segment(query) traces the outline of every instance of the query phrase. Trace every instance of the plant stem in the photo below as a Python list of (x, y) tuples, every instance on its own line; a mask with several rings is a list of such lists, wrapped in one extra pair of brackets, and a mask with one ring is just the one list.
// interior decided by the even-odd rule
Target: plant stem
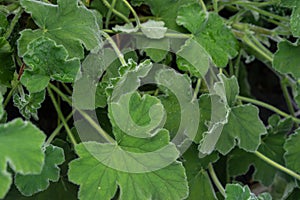
[(203, 0), (199, 0), (199, 4), (200, 3), (202, 8), (205, 13), (207, 13), (207, 9), (205, 4)]
[(282, 116), (287, 118), (291, 118), (294, 122), (299, 123), (300, 123), (300, 119), (299, 119), (288, 114), (271, 105), (261, 101), (245, 97), (241, 96), (237, 96), (237, 98), (245, 102), (252, 103), (259, 106), (266, 108)]
[(18, 88), (19, 82), (17, 82), (17, 84), (11, 89), (6, 98), (3, 104), (4, 109), (8, 104), (15, 90)]
[(14, 28), (23, 12), (23, 8), (22, 10), (21, 6), (12, 20), (9, 27), (4, 35), (4, 36), (7, 40), (10, 36)]
[[(76, 110), (92, 125), (98, 132), (98, 133), (108, 141), (112, 143), (115, 143), (115, 140), (98, 125), (90, 116), (80, 109), (75, 107)], [(70, 99), (62, 92), (55, 86), (53, 84), (49, 83), (49, 87), (62, 97), (68, 104), (72, 106), (72, 103)]]
[(287, 86), (288, 81), (289, 81), (285, 75), (281, 80), (280, 83), (283, 94), (284, 97), (289, 111), (293, 117), (295, 117), (295, 113), (294, 108), (292, 104), (291, 98), (288, 91)]
[(255, 151), (254, 154), (258, 157), (265, 161), (265, 162), (278, 169), (282, 171), (299, 180), (300, 180), (300, 175), (289, 169), (275, 162), (261, 153), (257, 151)]
[(102, 35), (106, 38), (111, 45), (118, 57), (122, 65), (122, 66), (126, 66), (127, 65), (125, 60), (124, 57), (124, 56), (120, 51), (116, 44), (110, 36), (106, 33), (102, 31)]
[(218, 13), (218, 0), (213, 0), (213, 4), (214, 12)]
[[(45, 146), (48, 146), (58, 134), (59, 133), (61, 129), (64, 125), (62, 123), (60, 124), (56, 127), (56, 128), (51, 134), (48, 138), (46, 142), (45, 141)], [(75, 110), (74, 110), (67, 116), (66, 121), (69, 121), (73, 115)]]
[(54, 96), (50, 88), (51, 87), (47, 87), (47, 90), (50, 97), (55, 108), (58, 115), (58, 116), (62, 122), (69, 137), (73, 145), (75, 146), (77, 143), (66, 121), (66, 120), (63, 115), (60, 108), (57, 103), (57, 101), (56, 101)]
[(236, 1), (226, 2), (222, 2), (222, 5), (228, 5), (232, 4), (246, 6), (244, 5), (249, 6), (262, 7), (276, 4), (276, 1), (271, 1), (273, 0), (266, 2), (259, 2), (243, 1)]
[(198, 95), (201, 84), (201, 78), (198, 78), (197, 82), (193, 95), (192, 102), (193, 102), (197, 99), (197, 95)]
[(137, 14), (133, 8), (128, 2), (127, 0), (123, 0), (123, 1), (126, 5), (131, 11), (136, 21), (137, 25), (137, 27), (139, 27), (140, 29), (141, 25), (140, 20)]
[(116, 2), (116, 0), (113, 0), (111, 6), (108, 11), (106, 16), (105, 27), (107, 29), (108, 29), (110, 20), (112, 14), (112, 10), (114, 9)]
[(219, 191), (222, 195), (224, 197), (226, 196), (224, 187), (223, 187), (218, 178), (215, 172), (211, 163), (208, 166), (208, 170), (214, 183), (218, 189)]
[(256, 11), (256, 12), (269, 17), (275, 19), (280, 20), (278, 21), (289, 22), (289, 21), (290, 20), (285, 17), (280, 16), (272, 13), (265, 10), (263, 10), (257, 7), (254, 6), (242, 5), (246, 8), (250, 10)]
[(264, 57), (270, 62), (274, 61), (273, 60), (273, 58), (255, 45), (249, 38), (245, 33), (244, 37), (242, 37), (242, 40), (249, 46)]
[(123, 21), (127, 22), (125, 23), (130, 23), (130, 20), (124, 15), (118, 11), (113, 8), (112, 7), (108, 1), (106, 0), (102, 0), (105, 6), (112, 10), (113, 13), (122, 19), (123, 19)]

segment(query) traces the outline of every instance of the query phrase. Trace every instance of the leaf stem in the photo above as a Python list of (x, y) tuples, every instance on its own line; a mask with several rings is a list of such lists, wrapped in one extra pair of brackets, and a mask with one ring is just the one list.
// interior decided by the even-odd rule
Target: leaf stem
[(201, 84), (201, 80), (203, 79), (199, 78), (198, 78), (197, 82), (193, 95), (192, 102), (193, 102), (197, 99), (197, 95), (198, 95)]
[(112, 14), (112, 10), (114, 9), (116, 2), (116, 0), (113, 0), (111, 6), (108, 11), (106, 16), (105, 27), (107, 29), (108, 29), (110, 20)]
[(223, 197), (226, 197), (225, 190), (221, 183), (220, 182), (215, 172), (211, 163), (208, 166), (208, 170), (215, 185), (218, 189), (220, 193), (221, 193)]
[(266, 108), (282, 116), (287, 118), (291, 118), (294, 122), (299, 123), (300, 123), (300, 119), (299, 119), (288, 114), (271, 105), (261, 101), (253, 99), (246, 97), (240, 96), (238, 96), (236, 97), (242, 101), (255, 104), (256, 105)]
[(8, 39), (13, 31), (15, 26), (17, 23), (19, 19), (23, 12), (23, 9), (20, 7), (19, 9), (12, 20), (9, 27), (4, 35), (5, 38)]
[(54, 95), (51, 90), (50, 87), (47, 87), (47, 90), (50, 97), (55, 108), (58, 115), (58, 116), (62, 122), (69, 137), (73, 145), (75, 146), (77, 143), (67, 123), (65, 118), (64, 117), (60, 108), (58, 105), (56, 100), (55, 99)]
[(218, 0), (213, 0), (213, 7), (215, 12), (218, 13)]
[(123, 1), (130, 10), (132, 13), (136, 21), (137, 25), (137, 27), (139, 27), (140, 29), (141, 25), (140, 20), (137, 14), (133, 8), (127, 0), (123, 0)]
[[(51, 134), (48, 138), (46, 142), (45, 141), (45, 146), (48, 146), (59, 133), (61, 129), (64, 125), (62, 124), (63, 123), (59, 124), (56, 128)], [(68, 116), (67, 115), (66, 121), (69, 121), (73, 115), (75, 111), (74, 109)]]
[(289, 111), (293, 117), (295, 117), (295, 113), (294, 108), (292, 104), (292, 101), (287, 88), (287, 84), (289, 81), (286, 76), (283, 76), (283, 77), (280, 82), (281, 87), (283, 94), (284, 97)]
[(276, 168), (282, 171), (299, 180), (300, 180), (300, 175), (289, 169), (275, 162), (261, 153), (257, 151), (255, 151), (254, 154), (258, 157), (263, 160), (267, 163)]
[(102, 0), (105, 6), (112, 10), (113, 13), (122, 19), (123, 19), (123, 21), (127, 22), (125, 23), (130, 23), (130, 20), (124, 15), (118, 11), (113, 8), (112, 7), (108, 1), (106, 0)]
[(5, 100), (3, 104), (4, 109), (8, 104), (15, 90), (18, 88), (19, 82), (17, 82), (14, 87), (10, 90), (6, 98), (5, 99)]
[(102, 31), (102, 35), (106, 38), (111, 45), (118, 57), (122, 65), (125, 66), (127, 65), (125, 60), (124, 57), (124, 56), (120, 51), (116, 44), (113, 40), (106, 32)]
[(199, 0), (199, 4), (200, 3), (202, 8), (205, 13), (207, 13), (207, 9), (205, 4), (203, 0)]
[[(98, 132), (98, 133), (108, 141), (112, 143), (115, 143), (115, 140), (98, 125), (89, 115), (80, 109), (75, 107), (74, 108), (93, 126)], [(71, 107), (72, 105), (72, 103), (70, 99), (62, 92), (55, 86), (52, 84), (50, 82), (48, 86), (54, 91), (61, 96), (63, 100), (65, 100)]]

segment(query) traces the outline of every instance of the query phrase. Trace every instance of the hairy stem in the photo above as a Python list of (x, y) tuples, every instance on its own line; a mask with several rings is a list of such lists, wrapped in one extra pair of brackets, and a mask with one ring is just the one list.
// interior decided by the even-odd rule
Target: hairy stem
[(136, 21), (138, 27), (142, 27), (141, 26), (140, 20), (137, 14), (133, 8), (127, 0), (123, 0), (123, 1), (130, 10), (132, 13)]
[(255, 104), (256, 105), (266, 108), (282, 116), (287, 118), (291, 118), (294, 122), (299, 123), (300, 123), (300, 119), (299, 119), (288, 114), (271, 105), (261, 101), (245, 97), (241, 96), (236, 97), (242, 101)]
[(58, 116), (62, 122), (69, 137), (73, 145), (75, 146), (77, 143), (74, 136), (73, 135), (66, 121), (65, 117), (64, 117), (60, 108), (55, 99), (54, 95), (51, 90), (50, 87), (47, 87), (47, 90), (50, 97), (55, 108), (58, 115)]
[(263, 160), (267, 163), (276, 168), (284, 172), (297, 179), (298, 180), (300, 180), (300, 175), (289, 169), (275, 162), (261, 153), (257, 151), (255, 151), (254, 154), (258, 157)]
[(208, 166), (208, 170), (214, 183), (218, 189), (219, 191), (222, 195), (224, 197), (226, 196), (224, 187), (223, 187), (218, 178), (215, 172), (211, 163)]
[(4, 35), (5, 38), (8, 39), (13, 31), (15, 26), (17, 23), (19, 19), (23, 12), (23, 10), (24, 9), (20, 8), (19, 9), (14, 17), (11, 22), (9, 27)]
[(102, 0), (105, 6), (112, 10), (113, 13), (119, 17), (124, 21), (127, 23), (130, 23), (130, 20), (124, 15), (118, 11), (113, 8), (112, 7), (108, 1), (106, 0)]

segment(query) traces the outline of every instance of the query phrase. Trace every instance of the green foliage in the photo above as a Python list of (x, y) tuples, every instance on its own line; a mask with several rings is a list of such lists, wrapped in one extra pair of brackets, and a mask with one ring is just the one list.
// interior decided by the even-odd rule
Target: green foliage
[(75, 58), (67, 60), (68, 55), (66, 49), (62, 46), (57, 46), (53, 40), (47, 38), (41, 37), (29, 43), (28, 48), (24, 56), (24, 61), (30, 68), (25, 70), (23, 75), (21, 79), (21, 83), (32, 93), (40, 92), (46, 88), (50, 80), (55, 80), (63, 82), (73, 82), (76, 76), (79, 71), (80, 65), (79, 59)]
[[(300, 75), (299, 71), (300, 3), (296, 0), (247, 1), (221, 0), (206, 1), (202, 0), (59, 0), (51, 1), (29, 0), (0, 0), (0, 198), (10, 200), (43, 199), (120, 199), (129, 200), (134, 199), (243, 200), (300, 199), (299, 184), (300, 177), (299, 150), (300, 134)], [(255, 97), (269, 101), (258, 101)]]
[[(91, 50), (97, 47), (100, 43), (99, 29), (94, 14), (83, 6), (78, 6), (78, 0), (58, 0), (58, 5), (54, 5), (33, 0), (21, 0), (21, 4), (27, 12), (31, 14), (35, 22), (39, 27), (41, 29), (33, 30), (28, 29), (21, 32), (21, 36), (18, 42), (18, 51), (20, 56), (22, 56), (26, 53), (28, 44), (37, 38), (43, 36), (54, 40), (57, 44), (62, 45), (66, 48), (70, 57), (76, 57), (83, 58), (84, 54), (84, 50), (82, 46), (83, 44), (86, 49)], [(85, 21), (83, 23), (73, 23), (79, 20)]]

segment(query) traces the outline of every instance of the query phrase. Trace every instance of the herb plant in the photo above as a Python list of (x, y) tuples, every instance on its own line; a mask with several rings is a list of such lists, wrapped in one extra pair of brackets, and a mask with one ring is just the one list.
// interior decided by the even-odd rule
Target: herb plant
[[(300, 72), (299, 68), (300, 2), (295, 0), (114, 0), (0, 0), (0, 199), (81, 199), (85, 200), (134, 199), (180, 200), (247, 199), (268, 200), (273, 199), (300, 200), (300, 146), (300, 108)], [(271, 85), (271, 89), (264, 89), (263, 84)]]

